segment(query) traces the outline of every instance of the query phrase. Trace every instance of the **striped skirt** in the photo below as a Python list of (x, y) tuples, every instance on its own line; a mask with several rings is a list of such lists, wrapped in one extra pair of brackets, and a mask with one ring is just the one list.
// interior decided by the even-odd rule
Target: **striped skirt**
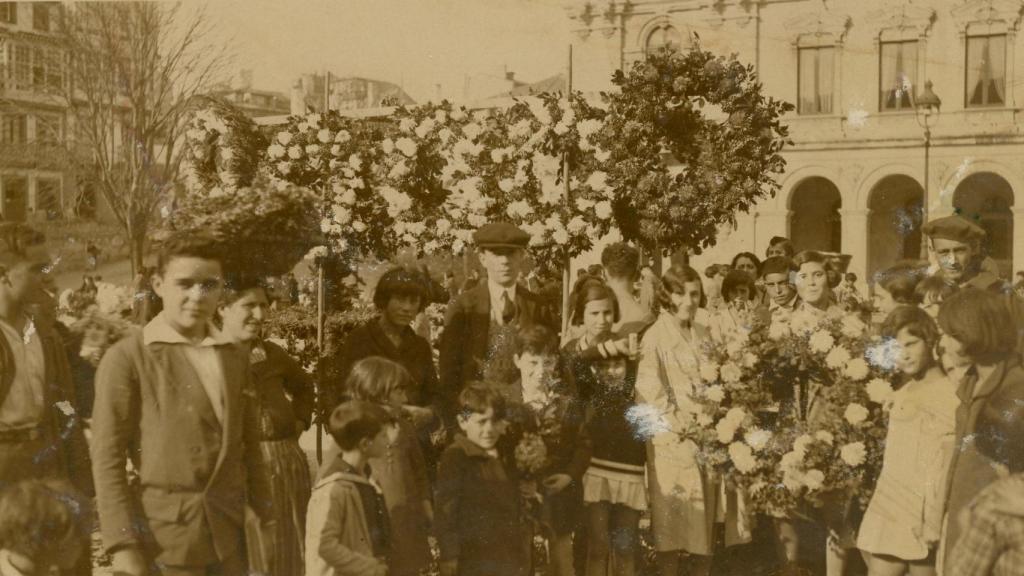
[(246, 523), (246, 535), (250, 570), (249, 575), (270, 576), (288, 576), (301, 575), (304, 571), (304, 544), (307, 507), (311, 492), (311, 478), (306, 456), (295, 439), (260, 442), (261, 463), (258, 470), (250, 470), (249, 473), (264, 474), (271, 488), (274, 524), (269, 526), (263, 524), (252, 514)]

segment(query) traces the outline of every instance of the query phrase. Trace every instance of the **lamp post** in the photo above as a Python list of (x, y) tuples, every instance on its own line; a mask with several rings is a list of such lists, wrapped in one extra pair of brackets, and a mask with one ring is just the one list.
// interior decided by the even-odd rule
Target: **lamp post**
[[(933, 83), (929, 80), (925, 82), (923, 92), (915, 99), (916, 117), (918, 123), (924, 128), (924, 195), (921, 212), (921, 227), (928, 221), (928, 211), (929, 195), (931, 128), (937, 120), (941, 105), (941, 100), (932, 90)], [(922, 257), (927, 258), (927, 240), (922, 232)]]

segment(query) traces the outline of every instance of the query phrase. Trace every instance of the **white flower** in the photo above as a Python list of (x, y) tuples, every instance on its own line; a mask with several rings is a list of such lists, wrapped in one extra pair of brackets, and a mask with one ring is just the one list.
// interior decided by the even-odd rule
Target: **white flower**
[(718, 366), (712, 362), (705, 362), (701, 364), (699, 369), (701, 378), (706, 382), (715, 382), (718, 378)]
[(353, 154), (349, 156), (348, 162), (352, 170), (356, 170), (356, 171), (360, 170), (362, 165), (362, 161), (358, 154)]
[(750, 446), (739, 442), (734, 442), (729, 445), (728, 451), (730, 458), (739, 473), (747, 473), (753, 470), (756, 466), (756, 461), (754, 457)]
[(277, 171), (283, 175), (287, 175), (290, 171), (291, 167), (290, 163), (286, 161), (281, 161), (276, 164)]
[[(746, 344), (745, 340), (735, 337), (731, 337), (726, 344), (726, 350), (730, 358), (740, 358)], [(742, 330), (735, 332), (730, 332), (730, 336), (737, 336), (737, 332), (742, 332)]]
[(341, 190), (339, 200), (342, 204), (351, 206), (355, 203), (356, 199), (356, 195), (354, 190), (347, 188)]
[(463, 127), (463, 133), (469, 140), (474, 140), (482, 133), (483, 129), (479, 124), (475, 123), (471, 123)]
[(583, 139), (587, 139), (598, 132), (601, 127), (601, 121), (594, 119), (589, 119), (581, 121), (577, 125), (577, 130), (582, 140)]
[(803, 479), (804, 483), (809, 490), (817, 490), (822, 487), (825, 479), (825, 474), (821, 471), (816, 469), (812, 469), (803, 474)]
[(277, 135), (277, 140), (281, 145), (286, 146), (291, 142), (292, 138), (292, 134), (289, 132), (279, 132)]
[(277, 159), (283, 157), (287, 153), (285, 148), (279, 144), (272, 144), (268, 149), (269, 156), (273, 159)]
[(788, 323), (779, 321), (773, 321), (769, 328), (769, 338), (773, 340), (778, 340), (788, 336), (792, 333)]
[(400, 178), (411, 172), (404, 160), (400, 161), (393, 166), (389, 173), (389, 177), (395, 179)]
[(818, 319), (810, 312), (803, 310), (798, 310), (791, 314), (790, 322), (790, 326), (793, 332), (799, 334), (809, 334), (814, 331), (818, 323)]
[(289, 157), (293, 159), (298, 159), (302, 157), (302, 150), (298, 145), (294, 145), (289, 148), (288, 153)]
[(779, 466), (784, 470), (792, 469), (797, 467), (802, 464), (805, 454), (805, 450), (803, 451), (792, 450), (782, 456), (779, 462)]
[(867, 419), (869, 412), (865, 407), (858, 403), (850, 403), (844, 412), (844, 419), (852, 425), (858, 425), (862, 423)]
[(416, 122), (411, 118), (404, 118), (399, 122), (399, 127), (402, 132), (408, 133), (413, 132), (416, 127)]
[(890, 383), (883, 379), (879, 378), (875, 378), (868, 382), (866, 387), (866, 391), (871, 401), (878, 404), (886, 404), (891, 400), (893, 393), (893, 389)]
[(834, 343), (834, 339), (826, 330), (819, 330), (813, 334), (809, 340), (809, 346), (813, 352), (821, 354), (825, 353), (832, 349)]
[(395, 148), (394, 140), (387, 138), (381, 142), (381, 146), (382, 150), (387, 154), (389, 154), (393, 152)]
[(352, 228), (358, 233), (363, 233), (366, 229), (366, 224), (361, 221), (357, 220), (352, 222)]
[(440, 109), (435, 112), (434, 120), (438, 123), (443, 123), (447, 121), (448, 116), (446, 111)]
[(340, 205), (336, 204), (332, 206), (332, 214), (334, 222), (340, 225), (347, 225), (351, 220), (351, 214), (350, 210)]
[(417, 150), (417, 146), (415, 142), (408, 138), (400, 138), (395, 144), (396, 148), (398, 148), (405, 156), (410, 157), (414, 156)]
[(338, 143), (345, 143), (351, 140), (351, 136), (349, 132), (345, 130), (340, 130), (335, 136), (334, 141)]
[(595, 153), (595, 157), (599, 162), (604, 163), (610, 160), (611, 152), (603, 149), (598, 149)]
[(870, 368), (867, 363), (863, 358), (854, 358), (847, 363), (844, 374), (856, 382), (862, 380), (868, 376), (870, 372)]
[(759, 358), (754, 353), (750, 352), (746, 352), (743, 356), (743, 362), (744, 366), (748, 368), (752, 368), (758, 364)]
[(696, 423), (700, 426), (705, 428), (711, 425), (713, 421), (710, 415), (709, 415), (702, 412), (696, 416)]
[(505, 159), (505, 155), (504, 150), (500, 149), (493, 149), (490, 153), (490, 157), (493, 163), (498, 164), (502, 163)]
[(301, 132), (305, 132), (310, 129), (310, 126), (308, 122), (300, 122), (297, 126), (298, 131)]
[(610, 202), (606, 201), (602, 201), (597, 203), (594, 207), (595, 211), (597, 217), (602, 220), (606, 220), (611, 217), (612, 213), (612, 207)]
[(724, 382), (729, 383), (735, 383), (739, 382), (742, 376), (742, 370), (737, 365), (732, 362), (725, 362), (721, 368), (721, 377)]
[(560, 121), (560, 122), (556, 123), (553, 128), (554, 132), (558, 135), (563, 135), (569, 131), (569, 127), (565, 123)]
[(539, 98), (534, 97), (526, 100), (531, 112), (540, 123), (544, 125), (550, 124), (552, 120), (550, 112), (547, 108), (546, 103)]
[(553, 240), (559, 245), (563, 245), (567, 243), (569, 239), (568, 232), (563, 229), (558, 229), (553, 231), (551, 235)]
[(578, 211), (585, 211), (595, 206), (594, 202), (584, 197), (580, 197), (575, 200)]
[(319, 127), (319, 124), (321, 119), (321, 115), (317, 113), (311, 113), (306, 117), (306, 121), (310, 128), (315, 128)]
[(430, 118), (425, 118), (415, 129), (415, 134), (421, 139), (426, 137), (435, 126), (435, 121)]
[(800, 471), (796, 469), (785, 469), (783, 475), (783, 485), (792, 492), (795, 492), (799, 490), (803, 487), (804, 478), (804, 474)]
[(572, 218), (566, 226), (567, 230), (572, 234), (578, 234), (587, 228), (587, 223), (582, 217), (577, 215)]
[(808, 434), (803, 434), (794, 440), (793, 447), (794, 451), (800, 454), (801, 461), (807, 449), (815, 440)]
[(844, 445), (841, 449), (840, 455), (843, 461), (848, 465), (852, 467), (860, 466), (864, 461), (866, 457), (866, 450), (865, 445), (861, 442), (855, 442)]
[(512, 140), (522, 140), (527, 138), (532, 134), (533, 130), (531, 122), (526, 119), (522, 119), (514, 124), (509, 130), (509, 135)]
[(725, 416), (725, 419), (731, 422), (734, 422), (738, 427), (746, 417), (746, 413), (744, 409), (740, 407), (734, 407), (729, 409)]
[(851, 354), (845, 347), (838, 345), (831, 349), (825, 357), (825, 362), (828, 367), (832, 369), (838, 369), (846, 365), (846, 364), (851, 358)]
[(719, 403), (723, 401), (725, 395), (724, 388), (719, 385), (714, 385), (706, 388), (704, 392), (704, 396), (709, 400), (713, 402)]
[(515, 184), (514, 180), (508, 178), (504, 178), (498, 182), (498, 186), (501, 191), (507, 193), (511, 192), (514, 188)]
[(319, 154), (320, 150), (320, 146), (317, 144), (311, 144), (306, 146), (306, 153), (312, 156)]
[(438, 136), (443, 143), (447, 143), (455, 134), (451, 130), (447, 128), (443, 128), (438, 132)]
[(772, 436), (768, 430), (760, 429), (755, 429), (745, 433), (745, 441), (754, 451), (759, 451), (766, 447)]
[(719, 442), (723, 444), (728, 444), (732, 442), (738, 427), (738, 424), (733, 422), (726, 418), (724, 418), (716, 424), (715, 428)]
[(435, 227), (436, 231), (440, 234), (445, 234), (450, 231), (452, 226), (450, 221), (443, 218), (439, 219), (435, 222)]
[(322, 129), (317, 133), (317, 138), (321, 143), (325, 144), (331, 142), (332, 138), (330, 131), (327, 129)]
[(834, 443), (834, 435), (827, 431), (821, 430), (823, 431), (818, 431), (815, 435), (816, 439), (830, 446)]
[(337, 144), (333, 144), (335, 145), (332, 145), (330, 151), (333, 156), (339, 156), (341, 153), (341, 146)]
[(460, 108), (452, 111), (450, 115), (451, 119), (458, 122), (459, 121), (465, 120), (467, 116), (464, 109)]

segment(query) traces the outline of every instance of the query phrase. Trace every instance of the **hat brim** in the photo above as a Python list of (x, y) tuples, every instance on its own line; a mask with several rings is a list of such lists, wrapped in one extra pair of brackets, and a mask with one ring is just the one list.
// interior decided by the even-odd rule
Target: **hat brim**
[(523, 244), (497, 243), (487, 243), (483, 244), (477, 244), (478, 248), (482, 249), (495, 248), (518, 249), (524, 249), (528, 246)]

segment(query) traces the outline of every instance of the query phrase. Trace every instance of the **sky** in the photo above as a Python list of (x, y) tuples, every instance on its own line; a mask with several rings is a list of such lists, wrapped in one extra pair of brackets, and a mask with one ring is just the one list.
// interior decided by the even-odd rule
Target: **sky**
[(569, 36), (569, 20), (563, 8), (565, 0), (212, 0), (208, 2), (193, 1), (188, 8), (203, 8), (216, 38), (234, 48), (236, 70), (252, 69), (255, 88), (288, 92), (298, 75), (326, 70), (340, 76), (362, 76), (400, 84), (418, 103), (437, 98), (438, 90), (443, 97), (461, 101), (467, 76), (478, 88), (490, 78), (501, 78), (506, 70), (514, 72), (518, 80), (532, 82), (560, 73), (564, 67)]

